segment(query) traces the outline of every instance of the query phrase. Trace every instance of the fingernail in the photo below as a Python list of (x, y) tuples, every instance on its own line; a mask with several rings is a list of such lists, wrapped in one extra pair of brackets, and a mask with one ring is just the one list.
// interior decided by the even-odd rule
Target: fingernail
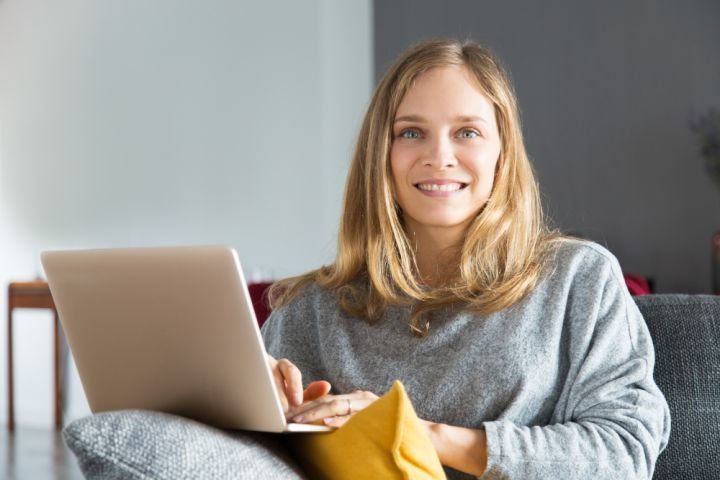
[(333, 419), (334, 418), (328, 417), (326, 418), (324, 418), (323, 421), (325, 424), (328, 424), (332, 423)]
[(304, 419), (305, 418), (301, 415), (300, 415), (293, 418), (293, 421), (297, 423), (301, 423)]

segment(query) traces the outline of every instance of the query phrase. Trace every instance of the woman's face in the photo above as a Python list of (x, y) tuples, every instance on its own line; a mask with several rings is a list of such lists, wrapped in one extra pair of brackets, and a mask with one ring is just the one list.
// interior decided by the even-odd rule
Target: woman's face
[(400, 103), (393, 125), (393, 139), (390, 157), (396, 200), (403, 211), (406, 227), (414, 230), (460, 227), (465, 229), (477, 215), (488, 199), (492, 190), (495, 170), (501, 147), (501, 143), (492, 103), (481, 93), (464, 67), (443, 67), (432, 69), (417, 77)]

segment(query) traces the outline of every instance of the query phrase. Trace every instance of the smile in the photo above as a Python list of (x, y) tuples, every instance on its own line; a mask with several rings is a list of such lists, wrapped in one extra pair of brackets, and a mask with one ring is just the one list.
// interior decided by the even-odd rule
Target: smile
[(453, 182), (449, 183), (419, 183), (415, 184), (415, 187), (422, 191), (429, 192), (456, 192), (467, 187), (467, 184), (458, 182)]
[(422, 181), (413, 185), (419, 190), (421, 194), (430, 197), (452, 197), (457, 195), (469, 185), (469, 184), (452, 180), (431, 180), (427, 181)]

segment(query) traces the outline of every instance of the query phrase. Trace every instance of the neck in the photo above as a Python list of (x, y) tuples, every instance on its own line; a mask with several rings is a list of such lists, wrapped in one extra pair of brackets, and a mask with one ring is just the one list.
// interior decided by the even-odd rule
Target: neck
[(406, 223), (405, 230), (415, 253), (418, 271), (422, 284), (436, 287), (444, 285), (451, 281), (457, 276), (459, 265), (459, 256), (467, 226), (463, 224), (451, 227), (430, 227), (418, 225), (411, 221)]

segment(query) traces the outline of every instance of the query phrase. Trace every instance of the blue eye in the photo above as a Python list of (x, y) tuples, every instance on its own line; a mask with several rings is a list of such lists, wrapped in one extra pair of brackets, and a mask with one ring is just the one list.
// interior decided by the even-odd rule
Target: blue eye
[(415, 139), (420, 138), (420, 133), (418, 130), (412, 129), (409, 129), (402, 131), (399, 136), (402, 138), (409, 139)]
[(475, 131), (470, 129), (465, 129), (460, 132), (458, 136), (461, 138), (466, 139), (473, 139), (479, 136), (478, 132)]

